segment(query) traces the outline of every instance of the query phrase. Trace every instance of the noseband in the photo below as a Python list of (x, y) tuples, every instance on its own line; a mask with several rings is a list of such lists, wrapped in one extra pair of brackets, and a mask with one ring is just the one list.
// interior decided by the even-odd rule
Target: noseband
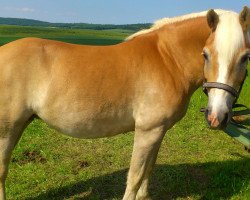
[(228, 92), (237, 99), (238, 99), (240, 91), (239, 92), (234, 88), (226, 84), (217, 82), (207, 82), (203, 83), (203, 91), (207, 96), (208, 94), (207, 88), (208, 89), (213, 88), (220, 89), (224, 90)]
[[(208, 89), (215, 88), (217, 89), (221, 89), (230, 93), (235, 99), (234, 103), (233, 104), (233, 108), (238, 106), (236, 104), (236, 103), (238, 99), (244, 83), (246, 78), (248, 75), (248, 71), (246, 71), (245, 76), (238, 91), (234, 88), (226, 84), (217, 82), (204, 82), (202, 88), (203, 86), (203, 91), (208, 97)], [(203, 113), (205, 109), (203, 108), (201, 110)]]

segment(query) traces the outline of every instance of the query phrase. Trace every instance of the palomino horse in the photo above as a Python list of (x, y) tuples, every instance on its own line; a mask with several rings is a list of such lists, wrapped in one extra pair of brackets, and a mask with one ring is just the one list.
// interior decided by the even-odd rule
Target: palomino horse
[(208, 87), (209, 103), (206, 114), (208, 122), (212, 128), (220, 128), (225, 126), (230, 117), (231, 108), (234, 101), (234, 92), (239, 89), (244, 79), (249, 52), (249, 37), (247, 32), (250, 22), (250, 11), (246, 6), (240, 15), (230, 11), (210, 11), (169, 19), (160, 20), (150, 29), (141, 31), (133, 35), (121, 44), (103, 47), (68, 44), (49, 40), (31, 38), (18, 40), (0, 47), (0, 120), (0, 200), (5, 199), (4, 185), (7, 174), (7, 168), (13, 148), (18, 141), (24, 129), (36, 115), (52, 127), (70, 136), (81, 138), (92, 138), (112, 136), (124, 132), (135, 130), (134, 145), (125, 194), (123, 200), (144, 199), (149, 199), (148, 188), (149, 176), (156, 159), (159, 148), (166, 131), (185, 115), (190, 98), (193, 93), (204, 81), (216, 84)]

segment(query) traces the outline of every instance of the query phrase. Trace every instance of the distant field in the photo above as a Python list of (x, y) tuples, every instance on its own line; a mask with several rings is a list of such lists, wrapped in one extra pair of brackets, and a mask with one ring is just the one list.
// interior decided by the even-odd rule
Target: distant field
[[(98, 200), (121, 200), (125, 189), (126, 176), (131, 156), (133, 141), (133, 133), (122, 134), (115, 137), (90, 140), (80, 140), (62, 135), (55, 131), (39, 120), (35, 120), (28, 127), (14, 151), (10, 167), (10, 171), (7, 181), (7, 198), (13, 200), (25, 199), (30, 200), (59, 200), (64, 199), (71, 200), (75, 199)], [(205, 106), (207, 102), (207, 98), (200, 89), (192, 97), (187, 115), (168, 132), (163, 141), (152, 178), (150, 186), (150, 192), (154, 200), (201, 200), (228, 200), (250, 200), (250, 156), (239, 143), (221, 131), (215, 131), (208, 129), (203, 114), (199, 112), (200, 107)], [(104, 31), (82, 30), (9, 26), (0, 26), (0, 40), (1, 44), (23, 37), (36, 37), (47, 38), (81, 44), (105, 45), (118, 43), (132, 32), (124, 30), (108, 30)], [(250, 88), (250, 78), (248, 77), (244, 86), (239, 102), (250, 106), (249, 96)]]
[(124, 38), (132, 33), (132, 31), (128, 30), (117, 29), (107, 30), (98, 30), (100, 31), (92, 30), (71, 29), (65, 28), (66, 29), (60, 28), (33, 27), (8, 25), (0, 25), (0, 46), (11, 41), (25, 37), (37, 37), (41, 38), (52, 39), (67, 42), (78, 44), (104, 45), (108, 45), (115, 44), (121, 42)]

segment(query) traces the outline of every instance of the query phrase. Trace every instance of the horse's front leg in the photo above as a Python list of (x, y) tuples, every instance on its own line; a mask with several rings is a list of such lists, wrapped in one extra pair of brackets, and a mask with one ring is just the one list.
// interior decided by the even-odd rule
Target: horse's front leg
[[(9, 127), (3, 126), (0, 125), (0, 200), (4, 200), (6, 199), (5, 188), (5, 182), (7, 175), (8, 171), (8, 167), (11, 155), (11, 153), (14, 147), (18, 140), (21, 133), (21, 131), (15, 128), (14, 128), (12, 132), (11, 129)], [(1, 131), (4, 130), (4, 133)], [(5, 130), (10, 130), (8, 131)]]
[[(149, 130), (143, 130), (136, 127), (135, 133), (134, 144), (131, 162), (127, 181), (127, 185), (125, 193), (123, 200), (145, 199), (149, 199), (148, 192), (148, 179), (152, 168), (155, 162), (159, 149), (160, 145), (165, 134), (165, 130), (163, 126), (155, 128)], [(140, 192), (138, 193), (139, 188)]]
[(158, 152), (160, 147), (160, 144), (162, 143), (159, 143), (158, 147), (155, 147), (159, 149), (155, 149), (155, 153), (151, 155), (150, 162), (147, 168), (143, 179), (140, 187), (137, 193), (136, 200), (148, 200), (152, 199), (150, 198), (148, 193), (149, 179), (151, 173), (154, 165), (156, 161)]

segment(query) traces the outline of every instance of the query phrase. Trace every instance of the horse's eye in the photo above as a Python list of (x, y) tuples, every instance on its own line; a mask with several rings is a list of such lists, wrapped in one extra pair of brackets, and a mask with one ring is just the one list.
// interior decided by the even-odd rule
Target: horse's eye
[(250, 58), (250, 57), (247, 53), (247, 55), (245, 55), (241, 58), (240, 62), (243, 64), (247, 62)]
[(208, 56), (207, 52), (203, 51), (202, 54), (205, 60), (208, 61)]

